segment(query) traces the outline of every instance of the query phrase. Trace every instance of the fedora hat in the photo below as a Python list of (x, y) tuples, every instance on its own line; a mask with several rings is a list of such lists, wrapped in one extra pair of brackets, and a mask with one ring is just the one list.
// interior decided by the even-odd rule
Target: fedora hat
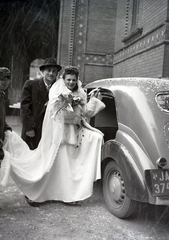
[(55, 58), (47, 58), (46, 60), (45, 58), (44, 64), (39, 67), (40, 70), (42, 70), (46, 68), (47, 67), (56, 67), (58, 70), (59, 71), (63, 68), (59, 65), (57, 63)]

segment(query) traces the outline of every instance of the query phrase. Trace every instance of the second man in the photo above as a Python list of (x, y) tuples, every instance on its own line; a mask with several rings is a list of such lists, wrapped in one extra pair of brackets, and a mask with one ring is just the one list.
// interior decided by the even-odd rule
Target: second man
[(21, 111), (22, 131), (21, 136), (31, 149), (36, 149), (41, 138), (41, 134), (43, 121), (48, 100), (48, 92), (50, 88), (55, 81), (59, 71), (60, 71), (62, 67), (61, 66), (57, 64), (56, 60), (53, 58), (47, 58), (44, 62), (44, 64), (39, 68), (43, 77), (40, 79), (31, 80), (27, 80), (24, 85), (22, 90), (21, 101)]

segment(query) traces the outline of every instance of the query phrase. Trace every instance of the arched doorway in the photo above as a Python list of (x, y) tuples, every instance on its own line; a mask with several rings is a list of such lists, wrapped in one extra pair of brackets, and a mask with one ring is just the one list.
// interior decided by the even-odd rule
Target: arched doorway
[(39, 68), (44, 62), (44, 59), (36, 59), (33, 61), (32, 62), (30, 66), (29, 77), (29, 79), (34, 80), (36, 78), (40, 78), (41, 76)]

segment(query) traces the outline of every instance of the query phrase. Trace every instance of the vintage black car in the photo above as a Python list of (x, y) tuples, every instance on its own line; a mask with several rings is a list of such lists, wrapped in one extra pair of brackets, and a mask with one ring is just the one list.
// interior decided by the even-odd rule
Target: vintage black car
[(101, 130), (104, 134), (104, 138), (105, 142), (102, 149), (103, 192), (105, 201), (109, 210), (115, 215), (120, 218), (127, 218), (133, 213), (138, 202), (143, 202), (158, 205), (169, 205), (169, 80), (149, 78), (112, 78), (100, 80), (90, 83), (86, 87), (88, 92), (95, 88), (99, 89), (103, 97), (103, 101), (107, 107), (91, 119), (91, 125)]

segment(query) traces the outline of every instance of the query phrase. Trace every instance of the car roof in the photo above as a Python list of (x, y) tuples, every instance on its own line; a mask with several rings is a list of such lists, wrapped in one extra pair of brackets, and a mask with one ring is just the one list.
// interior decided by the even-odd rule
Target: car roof
[(157, 92), (162, 91), (169, 91), (169, 79), (159, 78), (148, 78), (134, 77), (130, 77), (132, 78), (126, 77), (128, 78), (110, 78), (97, 80), (86, 85), (85, 88), (89, 89), (94, 88), (102, 88), (106, 90), (106, 89), (111, 91), (114, 92), (117, 90), (120, 91), (120, 90), (123, 91), (125, 86), (126, 90), (128, 86), (129, 88), (131, 91), (131, 87), (137, 88), (144, 93), (152, 92), (156, 94)]

